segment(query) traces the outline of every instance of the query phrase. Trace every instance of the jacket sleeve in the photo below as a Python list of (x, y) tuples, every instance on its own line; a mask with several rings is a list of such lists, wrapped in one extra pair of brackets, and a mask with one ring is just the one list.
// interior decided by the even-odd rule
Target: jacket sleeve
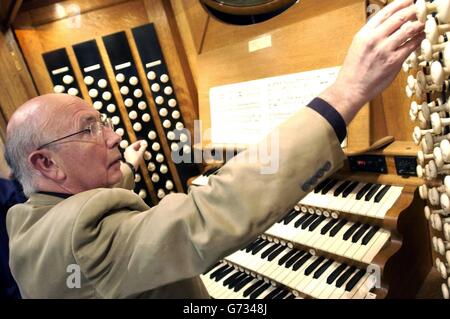
[[(218, 260), (246, 244), (277, 221), (316, 185), (342, 166), (344, 155), (334, 131), (328, 122), (315, 111), (305, 107), (266, 138), (267, 145), (261, 142), (256, 153), (249, 149), (235, 157), (220, 169), (219, 173), (211, 177), (208, 185), (194, 188), (187, 194), (174, 194), (167, 196), (156, 206), (149, 209), (138, 196), (118, 189), (99, 191), (84, 204), (75, 225), (73, 241), (74, 254), (86, 276), (93, 282), (100, 293), (107, 297), (123, 297), (133, 295), (200, 274)], [(271, 162), (262, 155), (268, 148), (272, 149)]]

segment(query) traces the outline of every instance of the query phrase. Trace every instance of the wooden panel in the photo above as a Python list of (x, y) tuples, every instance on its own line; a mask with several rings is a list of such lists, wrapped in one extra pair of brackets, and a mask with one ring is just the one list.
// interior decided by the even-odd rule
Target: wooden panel
[(8, 177), (9, 173), (9, 169), (4, 158), (4, 146), (2, 138), (0, 138), (0, 176), (1, 178), (5, 178)]
[[(20, 51), (16, 43), (12, 33), (9, 29), (6, 33), (0, 33), (0, 78), (5, 79), (0, 86), (0, 104), (4, 120), (8, 120), (16, 109), (19, 106), (29, 99), (37, 95), (37, 93), (33, 83), (23, 59)], [(4, 125), (1, 129), (5, 130)]]
[(107, 7), (120, 3), (127, 2), (127, 0), (100, 0), (78, 1), (38, 0), (34, 0), (32, 1), (26, 1), (22, 6), (21, 11), (14, 22), (14, 26), (36, 26), (67, 18), (72, 17), (72, 21), (77, 19), (81, 14)]
[[(311, 0), (306, 0), (298, 3), (280, 15), (268, 21), (253, 26), (229, 26), (212, 19), (207, 28), (202, 54), (198, 56), (198, 80), (200, 117), (205, 128), (210, 128), (210, 118), (208, 92), (211, 87), (232, 83), (334, 66), (342, 64), (344, 57), (354, 35), (365, 22), (365, 2), (357, 0), (343, 0), (317, 3)], [(272, 47), (249, 53), (248, 46), (248, 41), (262, 35), (270, 35), (272, 39)]]

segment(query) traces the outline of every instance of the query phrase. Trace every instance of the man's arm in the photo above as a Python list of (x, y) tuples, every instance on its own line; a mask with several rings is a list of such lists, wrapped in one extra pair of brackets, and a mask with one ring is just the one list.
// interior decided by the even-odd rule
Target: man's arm
[[(88, 278), (93, 281), (99, 293), (107, 297), (124, 297), (198, 275), (219, 259), (248, 243), (278, 220), (318, 183), (341, 167), (344, 156), (334, 130), (325, 118), (310, 108), (305, 107), (271, 134), (260, 144), (255, 153), (250, 149), (238, 155), (223, 166), (218, 174), (211, 177), (208, 186), (194, 188), (189, 194), (174, 194), (166, 196), (158, 205), (150, 209), (136, 195), (116, 189), (99, 191), (83, 204), (73, 232), (73, 250), (78, 263)], [(272, 148), (272, 157), (263, 156), (266, 145)]]

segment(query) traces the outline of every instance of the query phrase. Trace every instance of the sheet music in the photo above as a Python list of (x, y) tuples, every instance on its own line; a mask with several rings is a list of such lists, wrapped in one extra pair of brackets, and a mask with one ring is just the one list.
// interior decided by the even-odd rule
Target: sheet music
[(328, 87), (337, 77), (340, 67), (327, 68), (273, 77), (215, 87), (209, 90), (211, 122), (211, 142), (215, 144), (253, 144), (259, 141), (274, 128), (284, 121)]

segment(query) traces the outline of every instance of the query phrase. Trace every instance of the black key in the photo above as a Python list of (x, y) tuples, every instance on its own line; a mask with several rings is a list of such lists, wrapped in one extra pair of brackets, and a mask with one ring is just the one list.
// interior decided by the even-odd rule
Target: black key
[(294, 264), (292, 269), (295, 271), (296, 271), (308, 260), (313, 256), (309, 253), (308, 253), (301, 258), (295, 263)]
[(366, 224), (365, 224), (363, 226), (358, 229), (358, 231), (356, 231), (352, 238), (352, 243), (356, 243), (366, 232), (370, 227), (370, 225)]
[(307, 277), (308, 276), (325, 260), (325, 257), (321, 256), (320, 256), (310, 265), (305, 269), (304, 273)]
[(361, 268), (350, 280), (346, 285), (345, 290), (347, 291), (351, 291), (364, 275), (365, 275), (366, 271), (362, 269)]
[(351, 183), (351, 181), (345, 181), (341, 183), (335, 190), (333, 194), (334, 197), (336, 197), (340, 195)]
[(321, 194), (324, 195), (330, 191), (339, 181), (340, 180), (333, 180), (329, 183), (322, 189)]
[(347, 225), (347, 220), (343, 219), (341, 220), (340, 220), (338, 224), (334, 226), (332, 230), (330, 231), (330, 235), (328, 236), (333, 237), (341, 230), (341, 229), (346, 223)]
[(282, 220), (283, 222), (284, 224), (284, 222), (287, 218), (291, 216), (291, 214), (292, 214), (297, 211), (293, 210), (291, 211), (284, 216)]
[(267, 241), (264, 241), (264, 242), (260, 244), (260, 245), (256, 247), (251, 251), (252, 255), (255, 255), (265, 247), (271, 243)]
[(273, 298), (274, 299), (282, 299), (290, 294), (290, 291), (286, 289), (283, 289), (280, 293)]
[(274, 251), (279, 248), (280, 244), (276, 244), (274, 243), (273, 245), (268, 248), (261, 254), (261, 258), (263, 259), (265, 258), (269, 255)]
[(340, 220), (332, 218), (327, 224), (323, 226), (320, 233), (322, 234), (320, 235), (324, 235)]
[(377, 203), (381, 201), (381, 200), (387, 192), (390, 189), (391, 185), (385, 185), (377, 194), (375, 197), (374, 201)]
[(345, 198), (356, 188), (359, 183), (359, 182), (354, 181), (356, 182), (352, 182), (343, 192), (342, 197)]
[(222, 272), (223, 271), (229, 267), (230, 266), (226, 264), (224, 265), (218, 269), (216, 270), (211, 274), (210, 273), (210, 278), (212, 279)]
[(295, 222), (294, 227), (297, 228), (305, 221), (312, 216), (311, 214), (307, 213), (306, 213), (302, 216)]
[(322, 215), (311, 224), (308, 229), (310, 231), (314, 231), (319, 225), (321, 223), (326, 219), (326, 217)]
[(327, 278), (327, 284), (332, 284), (337, 277), (346, 269), (347, 265), (346, 264), (342, 264), (336, 268)]
[(312, 214), (312, 216), (307, 220), (302, 223), (301, 228), (301, 229), (305, 229), (311, 224), (318, 218), (320, 217), (318, 215)]
[(330, 182), (331, 182), (332, 179), (330, 178), (328, 178), (326, 179), (317, 185), (314, 189), (314, 193), (318, 193)]
[(262, 299), (274, 299), (276, 295), (277, 295), (283, 291), (283, 288), (279, 287), (273, 290), (267, 295)]
[(318, 268), (313, 275), (314, 280), (315, 279), (317, 279), (332, 265), (333, 261), (334, 260), (328, 260)]
[(337, 279), (336, 283), (336, 287), (339, 288), (348, 280), (353, 273), (354, 271), (355, 273), (356, 268), (357, 267), (353, 266), (348, 269)]
[(348, 240), (352, 235), (361, 225), (360, 223), (354, 223), (343, 235), (343, 240)]
[(298, 251), (295, 255), (288, 260), (285, 265), (286, 268), (290, 268), (294, 263), (306, 253), (305, 251)]
[(284, 299), (294, 299), (297, 297), (293, 294), (291, 294), (289, 295)]
[(260, 244), (264, 242), (264, 240), (260, 238), (257, 239), (245, 248), (246, 253), (247, 252), (249, 252), (253, 249)]
[(263, 280), (259, 280), (252, 285), (243, 292), (243, 296), (245, 297), (249, 296), (252, 292), (259, 288), (260, 286), (264, 284), (264, 282)]
[(253, 280), (255, 279), (254, 277), (249, 275), (249, 276), (245, 278), (238, 283), (234, 286), (234, 291), (237, 292), (239, 291), (245, 286)]
[(366, 201), (370, 201), (371, 199), (375, 194), (381, 186), (380, 184), (374, 184), (371, 188), (367, 193), (365, 196), (364, 200)]
[(237, 271), (237, 272), (233, 274), (226, 279), (224, 280), (222, 284), (225, 286), (227, 286), (231, 284), (237, 279), (241, 280), (241, 276), (245, 275), (246, 274), (241, 271)]
[(249, 298), (251, 299), (255, 299), (263, 292), (271, 286), (271, 284), (269, 283), (265, 283), (253, 292), (250, 294)]
[(278, 265), (280, 266), (282, 265), (290, 259), (297, 251), (296, 249), (293, 249), (291, 250), (278, 260)]
[(299, 212), (297, 211), (292, 212), (284, 221), (285, 226), (286, 225), (288, 224), (299, 215)]
[(368, 183), (359, 190), (356, 196), (356, 199), (359, 200), (363, 197), (366, 193), (373, 185), (372, 183)]
[(208, 270), (203, 273), (205, 275), (209, 272), (216, 268), (217, 267), (223, 263), (219, 261), (220, 262), (218, 262), (214, 265), (208, 269)]
[(362, 241), (362, 245), (367, 245), (369, 242), (377, 232), (379, 230), (379, 226), (374, 226), (376, 227), (372, 227), (363, 238)]
[(243, 273), (242, 273), (237, 277), (233, 280), (233, 281), (229, 283), (228, 287), (231, 289), (233, 289), (237, 286), (236, 285), (240, 283), (244, 280), (249, 278), (249, 276), (252, 281), (253, 279), (253, 277), (247, 274)]
[(232, 266), (229, 267), (229, 268), (225, 270), (215, 277), (215, 281), (219, 281), (229, 274), (236, 269)]
[(267, 258), (268, 261), (272, 261), (274, 259), (281, 253), (286, 249), (286, 246), (281, 245), (281, 246), (271, 253)]

